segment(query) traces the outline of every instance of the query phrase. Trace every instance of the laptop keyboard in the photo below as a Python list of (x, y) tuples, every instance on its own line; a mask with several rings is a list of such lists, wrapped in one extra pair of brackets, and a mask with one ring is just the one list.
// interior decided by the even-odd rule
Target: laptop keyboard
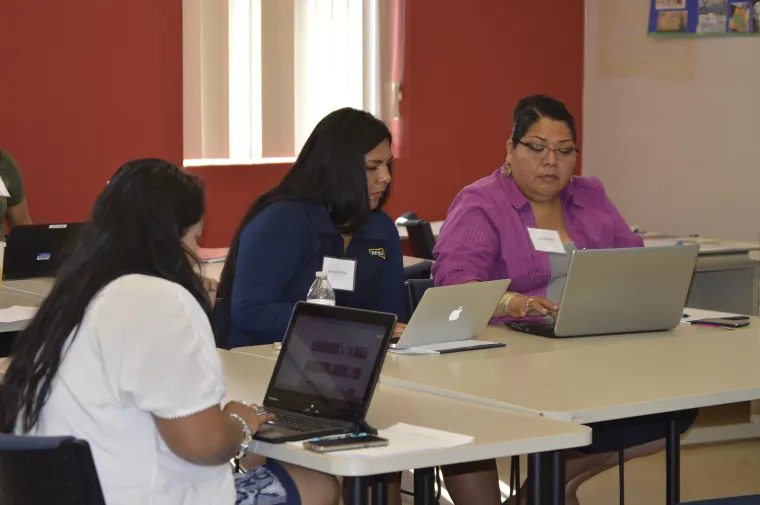
[[(334, 428), (344, 427), (344, 423), (338, 423), (322, 418), (317, 418), (295, 414), (284, 411), (269, 411), (276, 416), (275, 420), (268, 423), (274, 425), (300, 432), (308, 432)], [(260, 414), (267, 413), (261, 409), (259, 411)]]

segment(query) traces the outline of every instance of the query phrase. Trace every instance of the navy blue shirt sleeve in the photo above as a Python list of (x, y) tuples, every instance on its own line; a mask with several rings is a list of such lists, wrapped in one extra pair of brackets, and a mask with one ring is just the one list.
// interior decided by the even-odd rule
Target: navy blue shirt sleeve
[(387, 243), (386, 259), (383, 265), (380, 277), (380, 284), (378, 291), (377, 305), (374, 310), (385, 312), (396, 313), (399, 322), (406, 322), (408, 318), (405, 300), (405, 282), (403, 266), (403, 258), (399, 233), (393, 221), (385, 214), (384, 227), (389, 237)]
[(309, 237), (307, 222), (299, 213), (304, 210), (287, 203), (280, 203), (266, 208), (247, 225), (241, 234), (234, 277), (230, 308), (232, 326), (251, 336), (246, 345), (258, 345), (271, 342), (260, 341), (253, 335), (270, 334), (279, 335), (279, 340), (284, 337), (295, 304), (281, 302), (283, 292), (296, 271), (307, 249)]

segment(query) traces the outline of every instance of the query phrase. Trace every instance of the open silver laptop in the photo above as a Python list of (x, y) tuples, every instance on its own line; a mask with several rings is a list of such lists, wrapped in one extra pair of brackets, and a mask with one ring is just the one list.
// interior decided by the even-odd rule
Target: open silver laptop
[(573, 251), (571, 260), (556, 321), (546, 320), (532, 320), (508, 322), (507, 326), (515, 330), (547, 337), (569, 337), (671, 330), (680, 323), (696, 264), (699, 249), (697, 245)]
[(510, 283), (510, 279), (439, 287), (427, 289), (402, 335), (391, 347), (399, 351), (441, 353), (455, 352), (505, 346), (501, 343), (484, 341), (474, 339), (487, 325)]

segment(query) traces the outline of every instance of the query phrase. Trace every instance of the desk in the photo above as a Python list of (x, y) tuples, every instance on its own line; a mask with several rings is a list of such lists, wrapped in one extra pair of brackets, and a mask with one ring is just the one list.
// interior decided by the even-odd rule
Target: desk
[[(591, 440), (590, 430), (585, 427), (513, 413), (504, 410), (380, 384), (375, 392), (367, 418), (372, 427), (383, 429), (400, 422), (474, 436), (474, 442), (461, 446), (373, 458), (356, 458), (344, 453), (318, 454), (285, 444), (271, 444), (257, 441), (251, 448), (252, 452), (279, 460), (330, 474), (352, 478), (389, 473), (414, 468), (430, 468), (435, 466), (541, 452), (551, 452), (588, 445)], [(269, 359), (219, 350), (228, 379), (227, 398), (260, 403), (265, 393), (275, 362)], [(564, 498), (564, 485), (560, 491)]]
[(46, 297), (52, 289), (54, 282), (54, 278), (35, 278), (33, 279), (11, 280), (3, 281), (3, 290), (29, 295), (33, 295), (39, 297)]
[[(756, 319), (753, 327), (732, 332), (707, 328), (695, 328), (696, 332), (676, 332), (664, 338), (620, 337), (613, 343), (581, 346), (573, 350), (508, 355), (500, 359), (464, 360), (458, 363), (445, 362), (433, 356), (406, 356), (417, 360), (413, 366), (383, 368), (383, 383), (519, 412), (578, 423), (588, 423), (760, 399), (760, 335)], [(678, 438), (673, 425), (668, 440), (668, 503), (678, 503)]]
[(661, 235), (648, 233), (643, 235), (646, 246), (674, 245), (679, 241), (698, 243), (700, 247), (696, 270), (686, 305), (690, 307), (712, 310), (755, 315), (760, 314), (760, 264), (755, 257), (760, 249), (760, 243), (684, 237), (665, 237)]
[[(659, 346), (671, 340), (682, 340), (684, 345), (694, 338), (709, 336), (715, 339), (722, 339), (728, 344), (737, 336), (736, 332), (682, 324), (671, 331), (640, 334), (564, 339), (548, 339), (512, 331), (502, 326), (490, 326), (477, 338), (505, 343), (507, 347), (435, 356), (413, 356), (391, 353), (386, 358), (381, 382), (405, 377), (416, 371), (427, 370), (428, 363), (435, 362), (437, 367), (460, 369), (464, 365), (477, 367), (486, 360), (495, 360), (503, 365), (509, 357), (523, 357), (536, 354), (576, 352), (576, 354), (560, 354), (564, 356), (576, 356), (591, 347), (647, 346), (647, 351), (656, 355), (659, 351)], [(713, 409), (708, 413), (720, 419), (706, 425), (699, 422), (684, 438), (683, 444), (711, 443), (760, 437), (760, 415), (756, 405), (752, 405), (756, 415), (751, 416), (748, 408), (746, 415), (735, 416), (725, 421), (725, 409)], [(238, 348), (234, 352), (251, 354), (275, 360), (279, 354), (270, 345)], [(738, 334), (744, 337), (751, 331), (760, 332), (760, 319), (753, 318), (752, 325)], [(524, 381), (524, 376), (517, 384)]]
[[(3, 286), (0, 290), (0, 309), (3, 309), (18, 305), (18, 306), (39, 307), (43, 299), (38, 296), (26, 293), (16, 292)], [(4, 323), (0, 324), (0, 356), (5, 356), (9, 354), (17, 331), (23, 330), (28, 325), (29, 321), (19, 321), (12, 323)]]

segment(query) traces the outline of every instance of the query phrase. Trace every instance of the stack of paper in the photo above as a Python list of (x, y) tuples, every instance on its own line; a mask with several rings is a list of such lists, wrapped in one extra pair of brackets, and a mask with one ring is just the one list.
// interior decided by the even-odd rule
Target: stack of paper
[[(470, 443), (475, 439), (470, 436), (427, 428), (403, 423), (399, 423), (391, 427), (378, 432), (378, 436), (389, 440), (389, 446), (340, 451), (340, 454), (350, 457), (373, 457), (453, 447)], [(303, 442), (289, 442), (296, 447), (303, 448)]]

